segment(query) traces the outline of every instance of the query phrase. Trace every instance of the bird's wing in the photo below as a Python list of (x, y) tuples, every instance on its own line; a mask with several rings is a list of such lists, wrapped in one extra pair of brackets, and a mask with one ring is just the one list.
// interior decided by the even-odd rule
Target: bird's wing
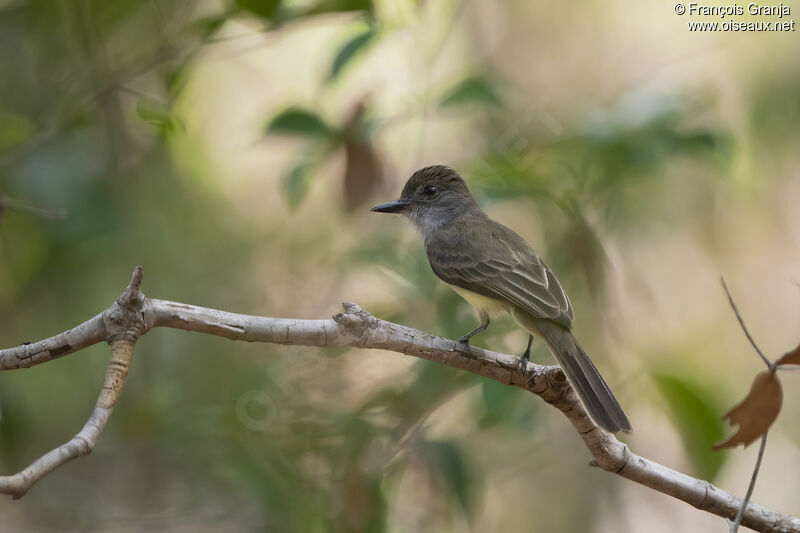
[(570, 329), (574, 316), (570, 301), (555, 276), (522, 237), (503, 225), (490, 220), (489, 228), (491, 236), (485, 244), (478, 244), (469, 225), (461, 226), (457, 231), (435, 232), (426, 243), (426, 250), (430, 264), (435, 274), (445, 282), (482, 295), (509, 303), (523, 310), (535, 318), (549, 319)]

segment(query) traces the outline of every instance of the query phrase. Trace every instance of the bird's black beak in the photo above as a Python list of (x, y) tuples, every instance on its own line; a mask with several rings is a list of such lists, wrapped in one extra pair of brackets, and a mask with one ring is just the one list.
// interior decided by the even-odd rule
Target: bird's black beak
[(401, 212), (407, 208), (412, 202), (405, 200), (400, 199), (395, 201), (382, 204), (372, 207), (370, 211), (374, 212), (387, 213), (396, 213)]

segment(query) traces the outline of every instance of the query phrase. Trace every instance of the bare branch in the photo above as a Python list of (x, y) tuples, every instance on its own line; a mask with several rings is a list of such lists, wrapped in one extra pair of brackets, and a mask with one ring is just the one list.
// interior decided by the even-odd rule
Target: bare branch
[(119, 340), (111, 343), (111, 359), (107, 367), (105, 380), (94, 409), (81, 431), (65, 443), (47, 453), (16, 474), (7, 476), (0, 476), (0, 493), (12, 495), (14, 499), (20, 498), (39, 480), (60, 466), (78, 457), (89, 454), (94, 447), (101, 433), (105, 427), (118, 400), (127, 374), (135, 343), (128, 340)]
[[(140, 292), (141, 270), (137, 267), (130, 286), (110, 308), (77, 328), (29, 346), (0, 350), (0, 370), (29, 366), (72, 352), (101, 340), (124, 340), (132, 342), (153, 327), (166, 327), (211, 334), (235, 340), (324, 347), (349, 347), (390, 350), (464, 370), (512, 386), (519, 387), (539, 396), (562, 412), (578, 432), (592, 456), (593, 465), (686, 502), (699, 509), (733, 520), (742, 506), (742, 500), (704, 481), (676, 471), (637, 455), (612, 435), (595, 426), (584, 410), (559, 367), (529, 364), (521, 370), (518, 357), (472, 347), (469, 354), (461, 351), (457, 342), (401, 325), (377, 319), (355, 304), (343, 303), (344, 312), (326, 320), (301, 320), (250, 316), (174, 302), (145, 298)], [(749, 503), (742, 513), (741, 525), (766, 532), (800, 532), (800, 519), (768, 509), (758, 504)], [(34, 481), (39, 479), (58, 465), (41, 471)], [(0, 478), (0, 490), (8, 486), (7, 478)], [(54, 355), (50, 350), (53, 345), (65, 350)], [(25, 357), (24, 348), (38, 355)]]
[(24, 343), (19, 346), (0, 351), (0, 370), (6, 370), (31, 367), (85, 348), (92, 345), (106, 340), (102, 314), (99, 314), (85, 322), (61, 334), (33, 343)]

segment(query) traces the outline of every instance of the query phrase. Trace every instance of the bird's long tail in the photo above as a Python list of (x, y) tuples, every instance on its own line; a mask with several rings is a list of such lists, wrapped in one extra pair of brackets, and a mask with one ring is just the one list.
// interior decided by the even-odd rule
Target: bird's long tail
[(552, 322), (541, 321), (537, 326), (538, 334), (544, 338), (583, 404), (589, 414), (596, 424), (609, 432), (614, 433), (621, 431), (630, 432), (632, 428), (629, 420), (618, 402), (599, 372), (570, 331)]

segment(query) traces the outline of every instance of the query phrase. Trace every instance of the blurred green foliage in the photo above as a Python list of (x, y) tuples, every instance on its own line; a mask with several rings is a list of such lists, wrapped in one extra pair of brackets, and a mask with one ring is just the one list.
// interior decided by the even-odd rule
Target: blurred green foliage
[[(363, 86), (360, 76), (404, 26), (386, 20), (387, 5), (366, 0), (229, 0), (214, 2), (138, 0), (81, 0), (76, 2), (0, 1), (0, 45), (6, 52), (0, 60), (0, 194), (47, 209), (65, 209), (69, 216), (60, 221), (15, 208), (0, 213), (0, 334), (6, 346), (49, 336), (99, 312), (117, 297), (134, 265), (144, 264), (147, 295), (244, 312), (267, 309), (274, 315), (321, 317), (342, 286), (357, 290), (365, 278), (378, 277), (384, 296), (367, 303), (376, 315), (456, 339), (475, 325), (475, 318), (460, 299), (436, 280), (419, 245), (401, 239), (404, 227), (359, 218), (370, 202), (395, 197), (401, 181), (388, 179), (410, 157), (410, 146), (392, 147), (398, 133), (415, 121), (467, 123), (459, 165), (482, 204), (515, 203), (547, 220), (543, 254), (589, 317), (602, 314), (609, 262), (602, 235), (612, 232), (670, 230), (678, 217), (652, 207), (671, 188), (675, 162), (709, 173), (722, 184), (740, 147), (720, 120), (697, 120), (713, 103), (679, 91), (620, 91), (611, 103), (561, 112), (558, 121), (517, 82), (499, 73), (501, 58), (469, 55), (452, 75), (424, 77), (425, 86), (389, 110), (381, 86)], [(48, 477), (23, 500), (23, 519), (35, 529), (54, 523), (90, 532), (131, 520), (130, 530), (146, 527), (146, 517), (179, 517), (199, 529), (364, 532), (482, 528), (491, 473), (486, 457), (513, 470), (527, 485), (549, 466), (512, 451), (541, 445), (560, 460), (546, 427), (545, 407), (525, 392), (423, 361), (364, 390), (351, 368), (365, 354), (294, 347), (245, 346), (175, 331), (152, 331), (141, 340), (122, 400), (94, 455)], [(289, 142), (285, 165), (264, 170), (264, 176), (281, 175), (270, 192), (290, 207), (271, 228), (251, 222), (248, 199), (199, 138), (197, 120), (192, 86), (215, 47), (238, 40), (240, 33), (274, 39), (317, 23), (338, 29), (332, 46), (322, 48), (315, 100), (276, 97), (258, 124), (265, 142)], [(28, 372), (1, 376), (0, 466), (14, 471), (76, 431), (90, 409), (102, 378), (107, 348), (99, 346)], [(652, 377), (697, 474), (711, 480), (719, 474), (727, 455), (709, 451), (723, 430), (707, 378), (655, 373)], [(764, 139), (790, 139), (798, 117), (798, 78), (783, 77), (758, 84), (749, 117), (754, 135)], [(498, 320), (478, 341), (499, 351), (521, 353), (525, 340), (509, 320)], [(313, 236), (301, 233), (316, 184), (335, 178), (342, 195), (330, 195)], [(399, 500), (411, 485), (426, 508), (410, 514)], [(443, 411), (447, 420), (459, 405), (465, 412), (449, 431), (432, 431)], [(597, 500), (590, 483), (574, 483), (557, 474), (568, 492), (584, 491), (582, 499)], [(410, 18), (425, 16), (426, 2), (409, 2)], [(504, 510), (497, 529), (514, 530), (517, 524)], [(293, 96), (293, 78), (270, 80)], [(459, 10), (455, 7), (441, 34), (446, 38)], [(591, 519), (580, 515), (572, 526), (582, 532)], [(600, 345), (599, 323), (587, 332)], [(266, 197), (258, 208), (275, 209)]]
[(283, 111), (272, 120), (268, 126), (267, 132), (322, 138), (330, 137), (333, 133), (330, 127), (314, 112), (300, 108), (290, 108)]
[(725, 459), (725, 454), (713, 451), (712, 446), (722, 440), (724, 435), (724, 426), (722, 420), (723, 411), (715, 404), (712, 394), (701, 386), (679, 376), (654, 373), (652, 377), (670, 412), (671, 417), (679, 431), (688, 455), (691, 460), (697, 476), (707, 480), (714, 480)]
[(332, 63), (329, 76), (329, 81), (333, 81), (338, 77), (340, 73), (359, 53), (364, 51), (377, 35), (375, 31), (370, 28), (354, 36), (344, 44), (335, 57)]
[(467, 78), (445, 93), (441, 100), (440, 105), (442, 108), (453, 107), (469, 104), (489, 106), (502, 106), (502, 101), (490, 80), (483, 76), (475, 76)]
[(766, 146), (771, 147), (796, 143), (797, 129), (797, 124), (800, 119), (800, 80), (795, 72), (790, 75), (783, 75), (775, 77), (770, 77), (760, 80), (755, 91), (754, 99), (751, 115), (752, 130), (756, 140)]

